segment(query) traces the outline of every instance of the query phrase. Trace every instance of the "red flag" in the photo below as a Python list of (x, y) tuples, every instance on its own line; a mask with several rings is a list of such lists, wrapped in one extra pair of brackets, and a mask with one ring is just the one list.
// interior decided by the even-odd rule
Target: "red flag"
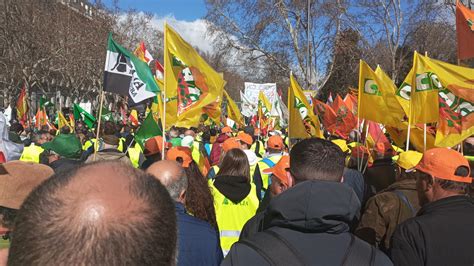
[(337, 116), (335, 112), (329, 105), (322, 102), (314, 98), (313, 99), (313, 107), (314, 113), (318, 115), (321, 122), (325, 128), (327, 130), (333, 134), (334, 134)]
[(474, 11), (469, 9), (463, 5), (460, 1), (457, 1), (456, 8), (456, 27), (458, 46), (458, 59), (462, 60), (467, 59), (474, 57)]
[(155, 59), (156, 75), (155, 73), (156, 77), (160, 80), (163, 80), (164, 76), (164, 68), (157, 59), (156, 61)]
[(337, 116), (336, 121), (335, 128), (335, 132), (343, 138), (347, 138), (349, 134), (353, 129), (357, 127), (357, 119), (347, 106), (341, 97), (338, 94), (333, 103), (332, 107)]

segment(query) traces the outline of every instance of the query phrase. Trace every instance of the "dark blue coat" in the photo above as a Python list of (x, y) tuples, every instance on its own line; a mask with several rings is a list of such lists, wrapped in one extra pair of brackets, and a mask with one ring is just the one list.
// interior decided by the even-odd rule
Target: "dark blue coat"
[(176, 202), (175, 207), (178, 225), (178, 265), (219, 265), (223, 259), (223, 254), (220, 245), (218, 233), (209, 223), (194, 217), (186, 213), (184, 205), (180, 203)]

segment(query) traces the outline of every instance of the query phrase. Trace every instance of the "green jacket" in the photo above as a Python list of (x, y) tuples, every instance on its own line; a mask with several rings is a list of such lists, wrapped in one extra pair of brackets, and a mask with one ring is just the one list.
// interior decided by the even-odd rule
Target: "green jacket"
[(385, 251), (389, 250), (391, 237), (395, 230), (397, 225), (412, 217), (414, 217), (420, 208), (416, 188), (416, 180), (410, 179), (406, 179), (395, 182), (386, 189), (381, 191), (368, 200), (366, 204), (365, 209), (355, 233), (357, 236), (373, 245), (375, 245)]

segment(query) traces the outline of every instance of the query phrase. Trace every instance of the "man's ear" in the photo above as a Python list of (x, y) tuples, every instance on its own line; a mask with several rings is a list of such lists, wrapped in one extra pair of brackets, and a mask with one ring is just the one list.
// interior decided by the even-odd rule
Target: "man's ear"
[(288, 180), (288, 188), (290, 188), (295, 185), (295, 180), (291, 174), (290, 171), (286, 171), (287, 176)]
[(179, 202), (183, 203), (184, 204), (185, 204), (186, 198), (186, 190), (184, 190), (180, 193), (179, 198)]
[(7, 265), (9, 249), (5, 248), (6, 249), (0, 249), (0, 266), (5, 266)]

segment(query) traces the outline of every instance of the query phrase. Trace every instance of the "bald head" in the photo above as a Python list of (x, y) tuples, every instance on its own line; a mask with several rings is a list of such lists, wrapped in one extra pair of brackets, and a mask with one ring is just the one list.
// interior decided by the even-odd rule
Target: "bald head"
[(185, 131), (184, 135), (186, 136), (190, 136), (195, 137), (195, 133), (196, 134), (193, 130), (189, 129)]
[[(113, 264), (154, 264), (166, 261), (172, 263), (175, 255), (176, 231), (176, 220), (174, 210), (174, 205), (164, 187), (151, 176), (143, 172), (117, 162), (108, 162), (89, 164), (63, 175), (55, 175), (31, 193), (19, 211), (16, 222), (14, 235), (10, 250), (9, 263), (16, 264), (48, 264), (59, 261), (65, 264), (98, 264), (102, 265)], [(147, 248), (152, 245), (154, 249)]]
[(151, 174), (163, 184), (166, 188), (170, 194), (171, 198), (175, 200), (180, 202), (184, 201), (184, 195), (187, 188), (188, 180), (184, 169), (178, 162), (170, 160), (164, 160), (153, 163), (147, 170), (147, 173)]

